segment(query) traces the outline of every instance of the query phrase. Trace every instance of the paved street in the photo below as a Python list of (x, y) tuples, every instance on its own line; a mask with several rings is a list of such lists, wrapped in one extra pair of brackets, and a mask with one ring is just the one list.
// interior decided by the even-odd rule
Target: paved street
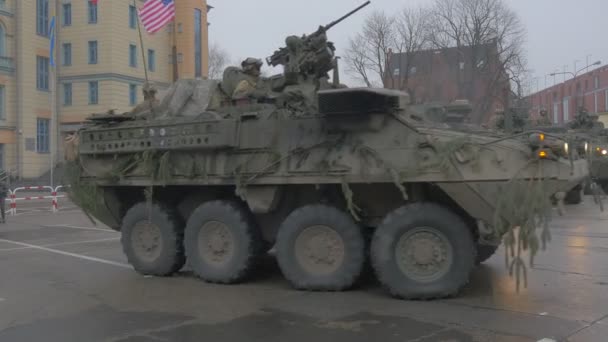
[(568, 217), (556, 218), (552, 225), (553, 240), (546, 251), (541, 253), (533, 270), (529, 270), (527, 288), (516, 293), (514, 280), (510, 278), (504, 264), (503, 250), (475, 271), (472, 283), (458, 298), (436, 301), (403, 301), (390, 298), (372, 279), (352, 291), (340, 293), (313, 293), (294, 291), (282, 277), (273, 259), (270, 255), (256, 277), (246, 284), (231, 286), (210, 285), (196, 279), (186, 270), (172, 278), (143, 277), (135, 273), (127, 264), (119, 243), (119, 234), (100, 226), (95, 227), (79, 211), (69, 208), (57, 214), (40, 211), (22, 212), (0, 228), (0, 341), (119, 341), (123, 342), (150, 341), (461, 341), (605, 341), (608, 332), (608, 213), (600, 213), (588, 197), (583, 205), (568, 207)]

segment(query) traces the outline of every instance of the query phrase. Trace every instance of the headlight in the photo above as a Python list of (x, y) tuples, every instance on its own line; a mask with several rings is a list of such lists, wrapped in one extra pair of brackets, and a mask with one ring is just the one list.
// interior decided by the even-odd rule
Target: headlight
[(606, 154), (607, 156), (608, 152), (606, 149), (602, 149), (601, 154), (605, 156)]
[(569, 155), (569, 146), (567, 142), (565, 142), (564, 145), (564, 151), (566, 155)]
[(588, 150), (589, 146), (588, 147), (588, 142), (585, 142), (584, 146), (584, 150), (587, 154)]
[(529, 136), (529, 142), (532, 147), (537, 147), (541, 146), (545, 139), (545, 134), (541, 133), (534, 133)]

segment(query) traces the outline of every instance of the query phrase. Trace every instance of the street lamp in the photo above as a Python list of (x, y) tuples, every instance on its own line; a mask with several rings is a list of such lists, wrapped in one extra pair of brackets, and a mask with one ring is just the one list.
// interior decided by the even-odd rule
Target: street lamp
[(554, 76), (564, 74), (569, 74), (573, 76), (573, 78), (576, 78), (578, 74), (582, 71), (587, 69), (592, 66), (600, 65), (602, 63), (599, 60), (594, 63), (578, 70), (579, 71), (573, 72), (575, 73), (567, 71), (559, 72), (555, 72), (550, 74), (550, 76)]
[[(600, 62), (599, 60), (594, 63), (583, 68), (573, 73), (572, 72), (564, 71), (565, 72), (552, 73), (551, 76), (554, 76), (560, 74), (571, 74), (573, 77), (573, 84), (576, 80), (576, 78), (580, 72), (587, 69), (592, 66), (601, 65), (601, 60)], [(576, 107), (578, 104), (578, 92), (577, 90), (574, 98), (575, 100), (575, 110), (576, 112)]]

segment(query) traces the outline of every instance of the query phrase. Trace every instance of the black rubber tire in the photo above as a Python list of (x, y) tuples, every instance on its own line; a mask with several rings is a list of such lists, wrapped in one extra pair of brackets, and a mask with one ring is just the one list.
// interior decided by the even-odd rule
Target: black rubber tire
[[(265, 251), (263, 251), (264, 244), (259, 230), (247, 209), (232, 201), (217, 200), (207, 202), (199, 206), (191, 215), (187, 222), (185, 232), (185, 247), (188, 264), (192, 269), (196, 276), (208, 282), (225, 284), (240, 283), (250, 276), (259, 258)], [(232, 235), (234, 247), (230, 259), (221, 266), (215, 265), (205, 260), (201, 255), (199, 248), (199, 233), (204, 224), (210, 221), (217, 221), (225, 224)]]
[[(446, 208), (434, 203), (413, 203), (399, 208), (388, 214), (381, 225), (377, 228), (372, 241), (371, 250), (371, 258), (373, 267), (379, 280), (393, 296), (405, 299), (430, 299), (448, 297), (457, 294), (468, 282), (476, 261), (476, 247), (472, 233), (463, 219)], [(422, 282), (412, 279), (402, 272), (396, 261), (395, 248), (401, 236), (405, 233), (418, 227), (426, 227), (440, 231), (451, 245), (453, 254), (452, 265), (443, 276), (438, 279), (427, 282)]]
[(476, 264), (478, 265), (484, 262), (494, 255), (497, 250), (499, 246), (486, 245), (482, 245), (478, 244), (477, 247)]
[(564, 203), (566, 204), (573, 205), (580, 204), (582, 201), (582, 189), (580, 185), (574, 188), (567, 193), (564, 199)]
[[(183, 245), (183, 224), (177, 213), (173, 210), (159, 204), (152, 204), (150, 208), (147, 203), (143, 202), (135, 205), (128, 210), (122, 221), (121, 230), (121, 243), (125, 254), (129, 262), (137, 272), (145, 275), (164, 276), (168, 276), (173, 274), (181, 269), (185, 263), (185, 257)], [(132, 230), (137, 223), (148, 219), (156, 225), (160, 230), (162, 241), (162, 250), (158, 258), (152, 262), (148, 262), (139, 258), (133, 248), (132, 241)]]
[[(286, 279), (297, 289), (315, 291), (341, 291), (352, 287), (358, 280), (362, 273), (364, 265), (366, 244), (362, 228), (347, 214), (336, 208), (329, 206), (317, 204), (302, 207), (292, 212), (282, 224), (278, 232), (276, 246), (276, 255), (279, 266)], [(343, 263), (333, 272), (321, 275), (309, 273), (298, 261), (296, 255), (296, 240), (301, 232), (307, 228), (316, 225), (323, 225), (329, 227), (341, 237), (344, 247), (344, 256)]]

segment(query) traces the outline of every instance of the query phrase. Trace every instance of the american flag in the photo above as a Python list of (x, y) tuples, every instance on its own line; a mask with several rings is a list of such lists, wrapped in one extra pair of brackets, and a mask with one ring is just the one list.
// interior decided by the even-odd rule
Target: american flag
[(139, 12), (140, 17), (145, 29), (149, 33), (154, 33), (158, 31), (175, 17), (174, 0), (147, 0)]

